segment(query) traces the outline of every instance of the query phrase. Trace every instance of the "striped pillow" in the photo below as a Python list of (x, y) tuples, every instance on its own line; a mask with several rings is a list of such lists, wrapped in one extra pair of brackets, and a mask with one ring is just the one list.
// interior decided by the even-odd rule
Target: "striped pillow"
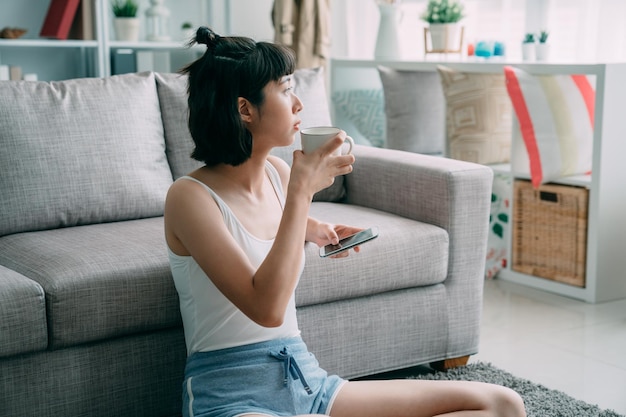
[(528, 155), (531, 180), (534, 187), (566, 176), (590, 173), (592, 160), (594, 112), (595, 102), (595, 92), (586, 75), (531, 75), (518, 68), (505, 66), (504, 70), (508, 93), (518, 120), (521, 133)]

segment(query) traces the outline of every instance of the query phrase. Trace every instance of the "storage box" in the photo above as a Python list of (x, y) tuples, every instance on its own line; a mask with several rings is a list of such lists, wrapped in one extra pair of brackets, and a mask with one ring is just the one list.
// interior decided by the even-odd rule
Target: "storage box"
[(583, 187), (551, 184), (546, 184), (534, 189), (528, 180), (516, 180), (514, 184), (512, 242), (512, 270), (580, 287), (585, 287), (586, 254), (587, 238), (588, 189)]

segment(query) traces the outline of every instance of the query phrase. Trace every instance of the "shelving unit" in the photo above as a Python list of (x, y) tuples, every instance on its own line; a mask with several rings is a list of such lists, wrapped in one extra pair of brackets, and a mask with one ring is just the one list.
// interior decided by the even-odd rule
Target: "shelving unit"
[[(111, 52), (117, 49), (126, 49), (150, 51), (169, 51), (178, 62), (195, 58), (200, 48), (185, 49), (185, 41), (180, 36), (178, 30), (182, 21), (192, 20), (197, 25), (203, 24), (212, 25), (212, 20), (229, 21), (227, 0), (179, 0), (168, 5), (172, 12), (169, 28), (173, 40), (168, 42), (121, 42), (114, 40), (112, 25), (112, 13), (110, 9), (110, 0), (82, 0), (94, 2), (94, 20), (95, 40), (55, 40), (37, 37), (50, 2), (35, 2), (30, 0), (0, 5), (0, 26), (14, 26), (27, 28), (28, 32), (21, 39), (0, 39), (0, 64), (21, 66), (24, 73), (37, 73), (40, 80), (48, 81), (84, 77), (103, 77), (111, 75)], [(145, 10), (149, 5), (148, 0), (139, 0), (141, 19)]]
[[(513, 65), (533, 74), (585, 74), (594, 76), (596, 93), (592, 174), (568, 177), (555, 182), (561, 184), (585, 187), (589, 189), (589, 201), (587, 229), (586, 285), (582, 288), (513, 271), (509, 265), (499, 273), (498, 278), (593, 303), (626, 298), (626, 195), (624, 184), (626, 180), (626, 172), (624, 160), (626, 156), (626, 118), (623, 113), (626, 106), (626, 63), (598, 63), (584, 64), (562, 63), (529, 63), (494, 61), (477, 62), (459, 61), (389, 61), (333, 59), (331, 63), (331, 92), (347, 89), (368, 88), (382, 88), (376, 67), (381, 65), (402, 70), (436, 71), (437, 65), (445, 65), (460, 71), (488, 73), (502, 73), (504, 65)], [(505, 173), (515, 179), (528, 179), (528, 175), (512, 170), (510, 164), (500, 164), (492, 167), (496, 172)], [(512, 244), (509, 240), (509, 253)]]

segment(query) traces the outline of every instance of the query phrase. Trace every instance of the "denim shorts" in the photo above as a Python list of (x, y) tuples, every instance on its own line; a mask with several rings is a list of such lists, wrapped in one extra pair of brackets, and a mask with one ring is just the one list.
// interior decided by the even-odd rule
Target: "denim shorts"
[(213, 351), (193, 353), (187, 360), (183, 390), (183, 417), (233, 417), (250, 413), (274, 416), (291, 416), (301, 414), (328, 414), (336, 395), (341, 387), (346, 381), (337, 376), (330, 376), (322, 369), (313, 354), (308, 351), (307, 347), (300, 337), (275, 340)]

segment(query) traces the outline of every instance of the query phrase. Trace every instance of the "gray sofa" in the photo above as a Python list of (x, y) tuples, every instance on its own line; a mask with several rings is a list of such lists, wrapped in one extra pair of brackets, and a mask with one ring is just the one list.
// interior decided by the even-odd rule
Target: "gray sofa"
[[(176, 291), (171, 278), (163, 235), (162, 204), (171, 181), (199, 165), (188, 157), (193, 145), (186, 128), (185, 79), (175, 74), (145, 73), (47, 83), (0, 81), (0, 416), (166, 416), (180, 414), (181, 386), (186, 353)], [(315, 196), (311, 214), (327, 221), (379, 227), (381, 237), (362, 247), (360, 254), (339, 260), (318, 258), (317, 248), (307, 243), (307, 262), (297, 293), (297, 306), (303, 337), (325, 368), (348, 379), (473, 354), (478, 348), (486, 242), (492, 173), (489, 168), (465, 162), (357, 145), (354, 172)], [(296, 75), (297, 91), (307, 108), (302, 112), (303, 126), (331, 123), (321, 70), (299, 70)], [(276, 152), (290, 162), (291, 149), (281, 149)]]

